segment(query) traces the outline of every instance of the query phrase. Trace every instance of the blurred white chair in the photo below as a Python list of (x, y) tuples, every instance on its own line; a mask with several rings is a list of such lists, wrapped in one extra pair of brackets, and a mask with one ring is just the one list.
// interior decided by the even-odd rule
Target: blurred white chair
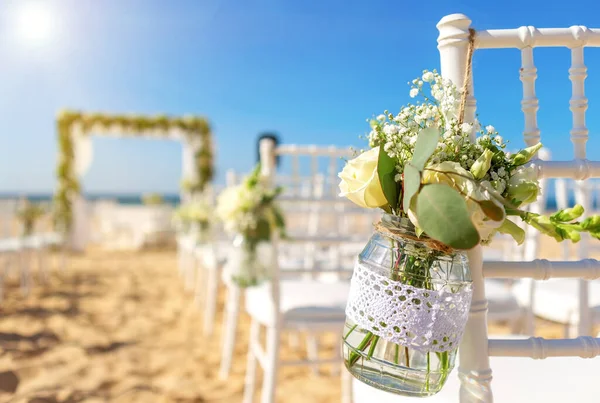
[[(349, 288), (349, 280), (339, 280), (327, 283), (311, 278), (297, 276), (307, 271), (314, 271), (314, 268), (302, 265), (296, 269), (280, 270), (281, 263), (278, 256), (281, 246), (276, 233), (272, 241), (274, 249), (272, 267), (272, 280), (258, 287), (246, 289), (246, 311), (251, 317), (251, 329), (244, 396), (244, 402), (249, 403), (253, 400), (255, 388), (257, 361), (264, 370), (261, 402), (272, 403), (275, 398), (278, 370), (280, 365), (315, 365), (323, 363), (340, 363), (340, 352), (330, 359), (321, 359), (318, 355), (314, 344), (310, 342), (308, 359), (298, 362), (285, 362), (280, 359), (279, 352), (282, 331), (307, 332), (312, 335), (317, 332), (329, 331), (339, 333), (345, 321), (345, 309)], [(275, 143), (269, 139), (262, 139), (260, 147), (262, 175), (271, 183), (275, 170)], [(260, 326), (266, 327), (266, 343), (264, 349), (260, 344)], [(304, 241), (317, 246), (321, 240), (312, 236), (307, 236)], [(339, 236), (323, 240), (327, 243), (345, 242), (344, 238)], [(341, 269), (349, 275), (352, 271)], [(332, 272), (341, 271), (332, 268)]]
[[(244, 402), (249, 403), (253, 401), (256, 377), (256, 363), (259, 363), (264, 371), (261, 402), (270, 403), (274, 401), (279, 365), (308, 365), (313, 366), (326, 363), (340, 364), (339, 350), (331, 359), (322, 359), (318, 357), (316, 346), (309, 343), (308, 360), (289, 362), (281, 361), (279, 354), (282, 331), (307, 332), (313, 336), (317, 332), (341, 332), (345, 319), (345, 309), (349, 288), (349, 281), (328, 283), (310, 279), (296, 277), (291, 279), (285, 279), (291, 271), (280, 271), (276, 251), (272, 266), (274, 276), (270, 282), (246, 290), (246, 310), (251, 318), (251, 327), (244, 397)], [(260, 344), (260, 325), (266, 328), (266, 343), (264, 349)], [(275, 239), (272, 243), (277, 252), (278, 243)], [(301, 268), (293, 273), (300, 274), (306, 269)]]
[[(355, 258), (363, 247), (371, 233), (374, 220), (378, 212), (355, 208), (349, 201), (338, 198), (338, 167), (341, 157), (350, 157), (352, 153), (349, 148), (323, 147), (317, 146), (279, 145), (272, 150), (273, 154), (266, 158), (274, 164), (276, 156), (291, 159), (291, 175), (285, 176), (279, 175), (273, 180), (284, 189), (278, 201), (286, 220), (286, 231), (289, 237), (297, 241), (283, 244), (279, 249), (279, 265), (282, 272), (287, 272), (288, 268), (304, 267), (305, 271), (300, 276), (307, 279), (335, 282), (340, 278), (339, 267), (345, 267), (351, 273)], [(229, 374), (234, 348), (241, 292), (238, 287), (224, 279), (228, 293), (225, 310), (220, 378), (225, 379)], [(311, 359), (318, 355), (318, 339), (306, 329), (307, 351)], [(300, 159), (308, 159), (310, 174), (302, 177)], [(320, 161), (327, 161), (328, 170), (326, 176), (319, 171)], [(295, 345), (299, 345), (297, 334), (292, 332), (290, 336), (290, 342)], [(327, 272), (328, 267), (336, 270)], [(317, 370), (315, 365), (313, 371)]]

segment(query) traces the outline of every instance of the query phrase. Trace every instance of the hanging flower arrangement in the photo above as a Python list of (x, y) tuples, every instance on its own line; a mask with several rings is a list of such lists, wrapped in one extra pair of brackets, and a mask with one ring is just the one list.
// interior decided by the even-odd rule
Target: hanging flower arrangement
[(218, 196), (216, 211), (218, 217), (224, 224), (226, 230), (235, 236), (232, 253), (229, 257), (225, 271), (227, 277), (241, 287), (255, 286), (269, 277), (272, 250), (270, 242), (273, 231), (278, 231), (283, 238), (285, 234), (285, 227), (284, 218), (275, 200), (282, 191), (282, 187), (271, 188), (266, 185), (260, 176), (260, 165), (239, 185), (227, 188)]
[(96, 113), (85, 113), (74, 111), (62, 111), (57, 118), (57, 126), (59, 153), (59, 159), (57, 169), (58, 187), (54, 197), (55, 207), (55, 223), (63, 231), (68, 231), (72, 224), (72, 201), (74, 196), (80, 193), (80, 184), (76, 174), (74, 164), (75, 160), (74, 127), (78, 125), (78, 135), (83, 136), (89, 135), (91, 131), (100, 132), (110, 130), (117, 130), (129, 135), (140, 135), (153, 134), (164, 138), (173, 128), (184, 132), (187, 141), (197, 144), (195, 158), (196, 179), (193, 183), (188, 181), (184, 186), (185, 190), (195, 193), (203, 192), (207, 184), (211, 182), (214, 176), (213, 146), (210, 126), (205, 118), (192, 116), (188, 117), (172, 117), (161, 115), (152, 117), (133, 115), (108, 115)]
[[(528, 164), (542, 146), (537, 144), (513, 154), (506, 152), (507, 144), (494, 127), (463, 121), (466, 94), (460, 94), (451, 82), (443, 78), (435, 71), (426, 71), (411, 83), (410, 96), (423, 100), (404, 106), (397, 115), (386, 111), (370, 121), (369, 149), (348, 162), (339, 175), (341, 195), (362, 207), (380, 208), (386, 213), (359, 259), (354, 273), (346, 312), (347, 320), (343, 336), (345, 365), (353, 375), (369, 384), (395, 393), (413, 396), (428, 396), (440, 390), (452, 369), (467, 318), (472, 294), (470, 272), (464, 251), (489, 242), (497, 232), (511, 235), (520, 245), (525, 239), (525, 231), (512, 220), (518, 219), (557, 240), (579, 241), (582, 232), (588, 232), (593, 238), (600, 238), (600, 217), (594, 216), (578, 221), (584, 212), (580, 205), (547, 216), (526, 211), (523, 207), (536, 200), (540, 192), (536, 168)], [(473, 142), (471, 135), (474, 131), (479, 134)]]
[(182, 205), (175, 211), (173, 219), (175, 225), (182, 233), (191, 233), (195, 238), (196, 242), (204, 243), (208, 241), (210, 228), (213, 218), (214, 210), (211, 205), (203, 201), (196, 201), (189, 204)]
[(25, 237), (32, 235), (34, 231), (35, 225), (39, 219), (43, 217), (46, 212), (44, 208), (39, 204), (32, 203), (27, 200), (24, 200), (21, 207), (17, 210), (16, 215), (17, 220), (20, 222), (22, 228), (21, 235)]

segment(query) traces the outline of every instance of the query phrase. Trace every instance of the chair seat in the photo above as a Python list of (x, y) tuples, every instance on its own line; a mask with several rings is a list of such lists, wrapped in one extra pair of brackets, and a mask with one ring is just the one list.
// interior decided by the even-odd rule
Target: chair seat
[[(320, 323), (325, 324), (336, 323), (343, 324), (345, 320), (345, 309), (350, 286), (348, 282), (325, 283), (309, 280), (281, 280), (280, 285), (280, 311), (285, 325), (296, 324), (310, 322), (316, 325)], [(246, 290), (246, 310), (254, 319), (267, 326), (273, 324), (274, 320), (273, 315), (274, 310), (270, 300), (269, 283), (265, 283), (257, 287), (251, 287)]]
[(511, 320), (520, 316), (522, 312), (522, 308), (519, 304), (517, 299), (513, 292), (511, 287), (508, 287), (506, 283), (494, 280), (488, 280), (485, 284), (486, 297), (488, 301), (488, 319), (492, 321)]
[[(579, 285), (579, 280), (575, 279), (552, 279), (547, 281), (540, 281), (535, 284), (535, 295), (533, 309), (534, 314), (545, 319), (566, 324), (574, 324), (579, 322), (579, 293), (578, 289)], [(589, 281), (589, 302), (595, 319), (600, 316), (600, 282), (594, 281)], [(523, 282), (515, 286), (515, 294), (519, 302), (525, 306), (529, 306), (529, 282)]]
[(19, 238), (8, 238), (0, 240), (0, 253), (7, 253), (16, 252), (20, 251), (23, 247), (23, 245)]
[[(568, 403), (572, 402), (585, 403), (598, 402), (597, 380), (600, 369), (600, 358), (590, 359), (584, 359), (577, 357), (570, 357), (550, 358), (543, 360), (534, 360), (529, 358), (509, 357), (490, 357), (493, 378), (491, 386), (495, 402), (526, 403), (536, 402), (551, 403)], [(412, 403), (415, 399), (384, 392), (353, 379), (354, 403)], [(441, 392), (425, 400), (428, 403), (458, 403), (460, 383), (455, 368)]]

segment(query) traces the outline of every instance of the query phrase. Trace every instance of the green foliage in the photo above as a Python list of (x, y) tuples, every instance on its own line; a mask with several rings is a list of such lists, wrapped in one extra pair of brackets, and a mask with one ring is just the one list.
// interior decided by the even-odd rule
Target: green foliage
[(501, 221), (505, 219), (505, 213), (504, 209), (497, 204), (490, 200), (485, 200), (477, 202), (485, 215), (489, 218), (494, 221)]
[(193, 182), (185, 179), (182, 183), (182, 187), (191, 192), (203, 192), (207, 184), (213, 180), (214, 172), (212, 137), (209, 124), (204, 117), (188, 116), (180, 118), (163, 115), (151, 116), (129, 115), (109, 115), (98, 113), (84, 113), (76, 111), (61, 111), (56, 120), (58, 139), (58, 146), (60, 155), (57, 170), (58, 186), (54, 199), (54, 219), (56, 226), (67, 232), (72, 224), (72, 197), (80, 192), (80, 186), (79, 181), (74, 172), (74, 147), (72, 135), (73, 125), (78, 124), (83, 132), (82, 135), (87, 135), (90, 131), (98, 128), (103, 129), (116, 129), (125, 132), (141, 132), (149, 130), (159, 130), (167, 132), (174, 128), (183, 131), (189, 140), (200, 138), (199, 150), (194, 156), (197, 180)]
[(150, 205), (148, 206), (155, 205), (160, 205), (164, 204), (164, 200), (162, 195), (157, 193), (151, 193), (149, 194), (144, 194), (142, 197), (142, 203), (145, 205)]
[(570, 240), (576, 244), (581, 238), (581, 233), (586, 232), (596, 239), (600, 239), (600, 216), (596, 215), (587, 218), (581, 222), (575, 220), (583, 215), (585, 209), (580, 205), (575, 205), (574, 207), (558, 211), (552, 215), (548, 216), (516, 210), (511, 211), (511, 214), (518, 215), (528, 224), (532, 226), (544, 234), (552, 237), (557, 241)]
[(399, 185), (395, 180), (395, 170), (396, 172), (395, 160), (386, 153), (383, 147), (380, 147), (377, 168), (379, 180), (384, 194), (391, 210), (397, 210), (399, 199)]
[(436, 149), (440, 136), (439, 130), (436, 128), (427, 128), (420, 131), (417, 138), (411, 164), (421, 172), (425, 166), (425, 165)]
[(414, 196), (418, 193), (420, 186), (421, 176), (419, 170), (409, 163), (404, 166), (404, 183), (403, 206), (404, 212), (408, 212), (411, 206), (411, 202)]
[(16, 212), (16, 217), (21, 224), (23, 228), (23, 235), (27, 236), (32, 234), (36, 223), (46, 212), (44, 208), (39, 204), (31, 203), (25, 199), (23, 206)]
[(519, 151), (519, 152), (514, 154), (510, 157), (512, 162), (516, 166), (520, 166), (525, 164), (530, 161), (537, 152), (541, 149), (543, 145), (539, 143), (535, 145), (524, 149)]
[(449, 186), (440, 184), (432, 184), (423, 186), (416, 199), (416, 212), (419, 225), (425, 232), (428, 236), (445, 244), (455, 249), (468, 249), (472, 248), (478, 244), (480, 240), (479, 235), (471, 220), (464, 198), (455, 190)]
[(501, 233), (511, 235), (516, 242), (520, 245), (524, 242), (525, 238), (525, 231), (520, 227), (510, 220), (509, 219), (505, 219), (501, 226), (497, 229)]

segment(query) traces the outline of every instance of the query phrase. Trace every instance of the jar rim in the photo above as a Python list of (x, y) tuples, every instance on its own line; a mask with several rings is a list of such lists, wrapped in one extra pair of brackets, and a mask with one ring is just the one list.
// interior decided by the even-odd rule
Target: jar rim
[[(424, 233), (417, 235), (417, 231), (415, 226), (409, 218), (388, 213), (384, 213), (380, 222), (382, 226), (392, 231), (390, 232), (382, 230), (376, 226), (376, 232), (385, 237), (390, 238), (424, 244), (431, 249), (435, 249), (437, 248), (432, 248), (428, 241), (435, 241)], [(443, 251), (441, 257), (449, 258), (451, 259), (455, 256), (466, 256), (466, 252), (462, 250), (454, 249), (448, 247), (450, 251), (444, 252)], [(403, 233), (407, 235), (406, 237), (401, 236)]]

